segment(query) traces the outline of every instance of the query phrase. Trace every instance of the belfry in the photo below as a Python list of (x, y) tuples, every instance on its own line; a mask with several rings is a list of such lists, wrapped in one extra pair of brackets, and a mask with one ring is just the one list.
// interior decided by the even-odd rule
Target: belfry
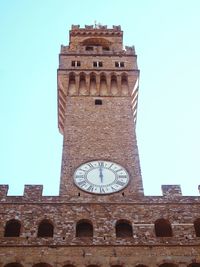
[(63, 146), (59, 196), (42, 196), (42, 185), (25, 185), (24, 196), (7, 196), (8, 185), (0, 185), (0, 267), (157, 267), (200, 267), (200, 197), (188, 196), (182, 196), (180, 185), (162, 185), (163, 196), (144, 196), (141, 171), (136, 135), (136, 127), (139, 81), (139, 70), (137, 64), (137, 57), (133, 46), (123, 46), (123, 32), (120, 26), (109, 27), (101, 25), (85, 25), (84, 29), (77, 25), (72, 25), (69, 36), (69, 46), (61, 46), (57, 76), (58, 112), (58, 128), (63, 137)]

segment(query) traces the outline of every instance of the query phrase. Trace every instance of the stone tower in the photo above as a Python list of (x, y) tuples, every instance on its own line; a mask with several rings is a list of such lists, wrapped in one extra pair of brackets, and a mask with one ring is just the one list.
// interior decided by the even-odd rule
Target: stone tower
[[(86, 194), (75, 186), (73, 179), (73, 173), (78, 166), (86, 162), (90, 162), (96, 160), (104, 160), (118, 163), (126, 169), (129, 174), (129, 185), (122, 191), (123, 195), (131, 196), (143, 194), (142, 182), (135, 133), (138, 92), (138, 84), (139, 72), (137, 66), (136, 55), (133, 47), (126, 47), (126, 50), (123, 49), (123, 33), (120, 26), (115, 26), (111, 29), (101, 26), (95, 28), (88, 26), (81, 28), (77, 26), (73, 26), (70, 32), (70, 41), (69, 46), (61, 48), (58, 75), (58, 106), (59, 126), (60, 132), (64, 134), (64, 140), (60, 194), (68, 196), (71, 195), (75, 196), (79, 195), (92, 198), (98, 200), (99, 187), (90, 188), (94, 194), (90, 195)], [(110, 188), (105, 187), (100, 188), (107, 193), (106, 189), (113, 191), (112, 193), (119, 188), (115, 185)], [(86, 184), (81, 188), (86, 190), (90, 185)], [(116, 192), (112, 197), (120, 197)], [(123, 183), (123, 178), (117, 182)], [(103, 200), (109, 199), (109, 197), (104, 197)], [(114, 170), (114, 166), (110, 168)]]
[(136, 267), (200, 267), (200, 197), (182, 196), (180, 186), (176, 185), (162, 185), (163, 196), (144, 196), (135, 131), (138, 95), (138, 85), (139, 71), (137, 66), (136, 55), (133, 47), (123, 47), (123, 33), (120, 26), (115, 26), (111, 29), (101, 25), (80, 27), (73, 25), (70, 34), (69, 46), (62, 46), (59, 58), (58, 81), (58, 121), (59, 129), (63, 136), (63, 149), (61, 175), (60, 192), (59, 196), (42, 196), (42, 185), (25, 185), (24, 196), (7, 196), (8, 185), (0, 185), (0, 267)]

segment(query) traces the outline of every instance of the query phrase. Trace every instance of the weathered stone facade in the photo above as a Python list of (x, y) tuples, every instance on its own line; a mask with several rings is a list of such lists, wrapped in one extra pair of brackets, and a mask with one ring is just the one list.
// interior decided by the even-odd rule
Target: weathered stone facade
[[(158, 266), (167, 267), (181, 266), (200, 267), (200, 198), (182, 196), (180, 187), (176, 185), (167, 185), (162, 187), (163, 196), (144, 196), (135, 131), (138, 90), (138, 71), (135, 52), (133, 47), (127, 47), (123, 51), (122, 32), (120, 26), (113, 26), (112, 30), (104, 26), (93, 27), (88, 25), (83, 28), (73, 25), (70, 34), (70, 43), (68, 47), (61, 46), (60, 62), (58, 72), (58, 120), (60, 132), (64, 134), (60, 192), (60, 196), (42, 196), (42, 186), (25, 186), (24, 196), (7, 196), (8, 186), (4, 185), (0, 186), (0, 267), (55, 267), (90, 266), (109, 267)], [(125, 167), (130, 176), (130, 181), (127, 187), (119, 192), (107, 195), (99, 195), (85, 192), (77, 188), (73, 181), (74, 170), (82, 163), (97, 159), (108, 160), (116, 162)]]

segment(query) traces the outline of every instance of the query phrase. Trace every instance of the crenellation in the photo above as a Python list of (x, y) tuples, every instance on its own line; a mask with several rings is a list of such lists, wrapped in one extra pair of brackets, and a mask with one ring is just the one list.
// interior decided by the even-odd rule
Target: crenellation
[(180, 185), (162, 185), (162, 188), (163, 196), (172, 197), (182, 196), (182, 194)]
[(29, 200), (30, 202), (30, 200), (35, 201), (40, 201), (42, 196), (43, 186), (44, 185), (25, 185), (24, 190), (24, 198)]
[(3, 184), (5, 185), (0, 185), (0, 199), (4, 199), (7, 195), (9, 187), (9, 185)]

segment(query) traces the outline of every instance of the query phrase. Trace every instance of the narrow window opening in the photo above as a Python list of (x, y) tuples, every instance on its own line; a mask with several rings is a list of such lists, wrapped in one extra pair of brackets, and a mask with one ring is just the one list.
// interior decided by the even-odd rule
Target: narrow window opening
[(96, 62), (93, 62), (93, 67), (103, 67), (103, 62), (98, 61), (94, 61)]
[(126, 193), (122, 192), (122, 196), (125, 196), (125, 194)]
[(78, 196), (80, 196), (80, 192), (79, 191)]
[(79, 61), (72, 61), (71, 64), (72, 67), (80, 67), (81, 66), (81, 62)]
[(115, 67), (124, 67), (125, 66), (124, 62), (115, 62)]
[(95, 105), (102, 105), (102, 100), (98, 99), (95, 99)]

